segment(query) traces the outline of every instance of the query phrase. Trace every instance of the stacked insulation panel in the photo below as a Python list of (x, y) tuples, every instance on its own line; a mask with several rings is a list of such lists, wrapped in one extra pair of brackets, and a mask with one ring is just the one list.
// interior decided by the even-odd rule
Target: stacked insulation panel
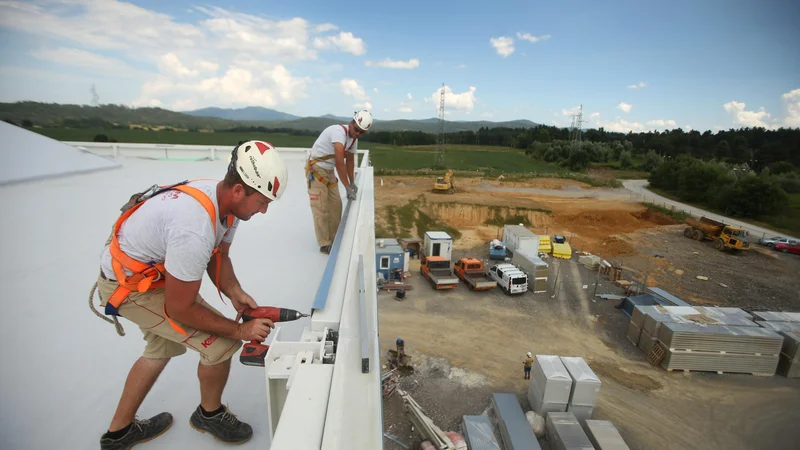
[(539, 247), (538, 251), (541, 253), (545, 253), (549, 254), (552, 252), (552, 248), (551, 239), (549, 235), (538, 235), (539, 239)]
[(571, 259), (572, 255), (572, 249), (569, 243), (553, 243), (552, 245), (553, 251), (552, 255), (556, 258), (565, 259)]
[(614, 425), (610, 421), (590, 420), (584, 421), (584, 429), (589, 439), (596, 450), (630, 450)]
[(494, 393), (492, 396), (492, 404), (494, 411), (500, 436), (506, 450), (542, 450), (530, 424), (526, 418), (515, 394), (507, 393)]
[(535, 355), (527, 397), (533, 410), (541, 415), (551, 412), (566, 412), (570, 397), (572, 386), (572, 378), (560, 358), (553, 355)]
[(800, 331), (780, 332), (784, 339), (779, 362), (777, 372), (788, 378), (800, 378)]
[(749, 373), (761, 375), (774, 375), (776, 371), (783, 339), (781, 335), (767, 329), (758, 327), (690, 324), (663, 322), (659, 330), (658, 339), (667, 351), (661, 363), (662, 367), (669, 370), (709, 371), (731, 373)]
[(594, 447), (578, 421), (574, 414), (570, 412), (552, 412), (547, 414), (546, 423), (546, 432), (547, 440), (553, 450), (594, 450)]
[(582, 357), (561, 357), (561, 360), (568, 372), (572, 380), (572, 384), (569, 398), (567, 406), (567, 412), (572, 412), (578, 420), (583, 420), (590, 419), (598, 397), (601, 385), (601, 382)]
[(464, 438), (470, 450), (499, 450), (501, 447), (494, 433), (493, 427), (488, 416), (471, 416), (465, 415), (463, 418), (462, 429), (464, 434)]
[(757, 312), (753, 312), (753, 317), (754, 315), (756, 321), (785, 322), (800, 322), (800, 313), (794, 312), (763, 312), (759, 311)]

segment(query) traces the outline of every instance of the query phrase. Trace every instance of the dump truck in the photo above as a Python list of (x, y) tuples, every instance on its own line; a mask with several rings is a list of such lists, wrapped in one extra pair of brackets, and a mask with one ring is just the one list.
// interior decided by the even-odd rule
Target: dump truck
[(444, 177), (438, 177), (435, 182), (433, 188), (433, 193), (445, 193), (454, 194), (454, 170), (448, 170)]
[(750, 244), (746, 238), (748, 233), (742, 228), (726, 224), (704, 216), (697, 220), (691, 217), (687, 218), (684, 222), (688, 225), (684, 230), (684, 236), (698, 241), (707, 240), (713, 241), (715, 248), (721, 251), (730, 250), (734, 252), (745, 251), (749, 250)]
[(420, 271), (423, 276), (430, 281), (433, 287), (438, 290), (456, 288), (459, 284), (459, 279), (454, 273), (451, 267), (451, 261), (441, 256), (428, 256), (422, 255), (420, 262)]
[(455, 263), (455, 273), (458, 278), (465, 282), (468, 287), (472, 290), (480, 291), (485, 290), (489, 290), (497, 287), (497, 282), (487, 275), (482, 261), (475, 258), (462, 258)]

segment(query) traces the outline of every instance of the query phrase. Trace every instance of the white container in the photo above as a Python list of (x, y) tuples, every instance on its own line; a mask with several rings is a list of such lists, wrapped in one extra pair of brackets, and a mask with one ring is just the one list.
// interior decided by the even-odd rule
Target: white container
[(504, 225), (503, 238), (508, 250), (515, 253), (518, 250), (523, 250), (533, 255), (538, 255), (539, 243), (539, 237), (522, 225)]
[(426, 257), (433, 256), (440, 256), (447, 260), (451, 260), (452, 254), (453, 239), (446, 232), (438, 231), (429, 231), (424, 234), (423, 251)]

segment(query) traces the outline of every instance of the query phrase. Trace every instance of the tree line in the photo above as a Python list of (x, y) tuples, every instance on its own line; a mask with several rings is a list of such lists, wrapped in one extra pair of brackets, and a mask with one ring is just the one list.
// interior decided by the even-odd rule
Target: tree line
[(795, 229), (800, 225), (799, 211), (791, 211), (788, 194), (800, 194), (800, 171), (790, 163), (785, 161), (776, 163), (757, 172), (746, 163), (736, 164), (717, 161), (704, 161), (688, 155), (681, 155), (676, 158), (666, 160), (652, 171), (649, 180), (652, 187), (663, 190), (678, 197), (683, 201), (708, 206), (721, 212), (728, 216), (767, 220), (775, 224), (774, 215), (782, 219), (784, 228)]

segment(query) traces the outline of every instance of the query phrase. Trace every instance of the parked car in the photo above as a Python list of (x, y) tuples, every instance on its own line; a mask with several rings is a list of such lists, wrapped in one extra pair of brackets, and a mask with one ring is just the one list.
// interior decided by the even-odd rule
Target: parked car
[(780, 251), (784, 253), (789, 253), (800, 254), (800, 241), (790, 240), (786, 242), (779, 242), (774, 245), (774, 249), (777, 251)]
[(757, 243), (760, 245), (765, 246), (772, 248), (777, 243), (786, 243), (789, 239), (784, 237), (776, 236), (774, 237), (770, 237), (760, 238)]

